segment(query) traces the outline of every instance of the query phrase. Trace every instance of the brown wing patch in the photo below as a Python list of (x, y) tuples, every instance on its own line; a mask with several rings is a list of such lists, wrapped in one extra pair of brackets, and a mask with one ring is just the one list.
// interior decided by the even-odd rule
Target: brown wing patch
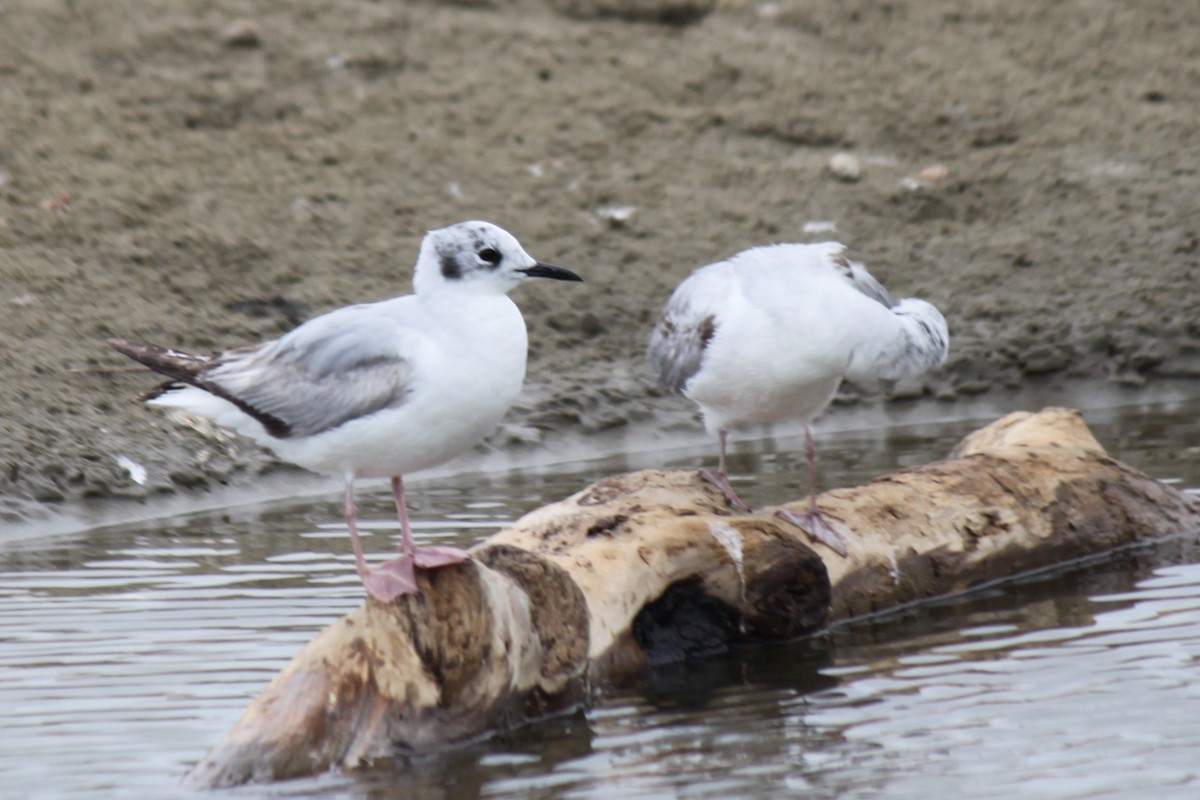
[(700, 368), (704, 352), (716, 332), (716, 319), (714, 315), (706, 315), (698, 320), (684, 322), (669, 312), (660, 319), (652, 334), (647, 354), (650, 363), (656, 372), (660, 383), (670, 391), (679, 392), (687, 382)]

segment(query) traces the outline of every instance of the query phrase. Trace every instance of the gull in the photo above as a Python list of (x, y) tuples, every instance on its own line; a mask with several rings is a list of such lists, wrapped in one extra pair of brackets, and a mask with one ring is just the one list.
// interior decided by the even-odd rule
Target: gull
[(944, 362), (948, 352), (948, 329), (942, 314), (931, 303), (911, 297), (897, 301), (863, 266), (848, 259), (843, 244), (830, 243), (780, 244), (749, 249), (720, 262), (699, 268), (677, 287), (652, 333), (646, 355), (663, 387), (681, 393), (699, 406), (708, 432), (718, 436), (720, 453), (717, 473), (701, 470), (702, 477), (720, 487), (731, 505), (742, 512), (750, 511), (729, 484), (725, 444), (731, 426), (794, 419), (804, 422), (811, 505), (806, 514), (780, 510), (777, 514), (844, 557), (849, 553), (845, 541), (821, 515), (816, 505), (816, 453), (811, 423), (832, 399), (842, 380), (899, 379), (919, 375)]
[[(471, 221), (428, 232), (422, 242), (413, 277), (414, 294), (374, 303), (344, 307), (308, 321), (276, 340), (204, 356), (124, 339), (109, 340), (113, 348), (172, 380), (141, 397), (149, 403), (205, 417), (267, 446), (282, 459), (316, 472), (345, 478), (343, 511), (353, 545), (357, 572), (370, 595), (387, 604), (399, 596), (418, 592), (414, 571), (462, 563), (468, 556), (462, 548), (414, 545), (404, 497), (403, 475), (438, 465), (469, 449), (495, 428), (520, 392), (526, 368), (527, 332), (523, 316), (506, 292), (533, 278), (582, 281), (573, 271), (534, 260), (510, 233), (488, 222)], [(366, 563), (356, 524), (355, 480), (389, 477), (402, 533), (399, 557), (372, 568)]]

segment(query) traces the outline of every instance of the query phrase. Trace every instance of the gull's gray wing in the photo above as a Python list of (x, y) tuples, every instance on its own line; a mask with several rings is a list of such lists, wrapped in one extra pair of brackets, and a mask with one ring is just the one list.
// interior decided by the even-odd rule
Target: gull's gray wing
[(372, 306), (354, 306), (317, 318), (273, 342), (243, 354), (231, 354), (204, 375), (205, 381), (250, 407), (285, 423), (287, 430), (282, 437), (314, 435), (337, 427), (344, 423), (402, 403), (410, 388), (411, 364), (400, 346), (396, 320)]
[[(261, 423), (270, 435), (280, 438), (314, 435), (338, 427), (344, 423), (402, 403), (410, 390), (411, 363), (403, 345), (407, 332), (393, 313), (386, 313), (374, 304), (343, 308), (304, 324), (281, 338), (256, 347), (234, 350), (210, 356), (197, 356), (156, 346), (117, 341), (111, 342), (118, 350), (176, 381), (189, 384), (228, 401)], [(152, 396), (171, 389), (170, 383)]]
[(879, 302), (887, 308), (892, 308), (896, 305), (897, 301), (883, 285), (869, 273), (863, 265), (852, 261), (845, 255), (845, 249), (841, 244), (831, 243), (833, 248), (826, 253), (830, 262), (837, 271), (856, 289), (864, 295)]

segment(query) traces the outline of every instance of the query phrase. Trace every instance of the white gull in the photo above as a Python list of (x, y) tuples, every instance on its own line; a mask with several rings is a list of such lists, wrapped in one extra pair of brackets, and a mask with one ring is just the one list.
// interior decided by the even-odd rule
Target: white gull
[(794, 419), (804, 422), (811, 495), (810, 511), (800, 514), (781, 509), (779, 515), (844, 556), (848, 553), (844, 540), (820, 514), (816, 504), (816, 454), (810, 422), (830, 403), (842, 380), (899, 379), (919, 375), (944, 362), (948, 352), (948, 329), (942, 314), (928, 302), (910, 297), (898, 301), (861, 265), (847, 259), (843, 245), (831, 242), (812, 244), (782, 244), (748, 249), (726, 260), (700, 268), (681, 283), (671, 297), (649, 340), (648, 358), (664, 388), (684, 394), (701, 408), (706, 428), (720, 439), (719, 471), (701, 473), (721, 488), (735, 509), (748, 510), (729, 483), (726, 461), (726, 441), (729, 428), (744, 423), (763, 423)]
[[(345, 478), (344, 512), (354, 548), (357, 570), (370, 595), (385, 602), (417, 591), (414, 571), (461, 563), (468, 555), (457, 547), (417, 547), (412, 540), (401, 476), (439, 464), (471, 448), (497, 425), (520, 392), (526, 368), (527, 333), (522, 314), (505, 293), (532, 277), (581, 281), (574, 272), (532, 259), (511, 234), (491, 223), (472, 221), (429, 232), (422, 242), (413, 278), (415, 295), (342, 308), (306, 322), (277, 340), (209, 355), (195, 355), (160, 346), (115, 339), (109, 343), (119, 351), (173, 380), (143, 397), (152, 405), (171, 407), (211, 419), (270, 448), (282, 459), (316, 472)], [(373, 568), (366, 564), (356, 525), (355, 479), (390, 477), (402, 534), (399, 557)]]

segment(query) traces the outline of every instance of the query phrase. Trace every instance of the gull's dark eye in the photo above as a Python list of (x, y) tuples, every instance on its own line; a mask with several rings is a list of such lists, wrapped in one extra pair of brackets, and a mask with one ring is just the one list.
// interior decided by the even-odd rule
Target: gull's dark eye
[(501, 261), (501, 254), (495, 249), (490, 247), (486, 247), (478, 251), (477, 257), (484, 262), (492, 266), (496, 266)]

